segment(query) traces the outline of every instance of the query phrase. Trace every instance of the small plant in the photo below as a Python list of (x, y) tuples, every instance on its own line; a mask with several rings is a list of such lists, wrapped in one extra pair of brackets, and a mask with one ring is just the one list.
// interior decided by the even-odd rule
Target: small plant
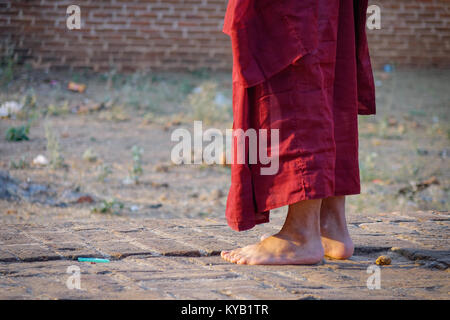
[(110, 166), (106, 164), (101, 164), (103, 165), (99, 166), (99, 170), (100, 172), (97, 178), (97, 180), (101, 182), (105, 182), (106, 178), (112, 173), (112, 170)]
[(87, 148), (83, 154), (82, 157), (85, 161), (92, 162), (96, 162), (98, 158), (98, 155), (94, 152), (92, 148)]
[(187, 101), (192, 111), (192, 114), (195, 120), (202, 120), (209, 124), (217, 121), (225, 121), (230, 119), (230, 103), (224, 94), (218, 91), (218, 86), (216, 82), (207, 81), (200, 86), (194, 89), (192, 93), (187, 96)]
[(139, 183), (139, 177), (143, 175), (142, 160), (143, 148), (135, 145), (132, 148), (132, 154), (133, 164), (132, 168), (129, 172), (129, 178), (137, 184)]
[(127, 113), (124, 108), (124, 106), (113, 106), (111, 109), (104, 112), (100, 114), (100, 119), (117, 122), (127, 121), (131, 118), (130, 117)]
[(124, 207), (124, 203), (120, 202), (115, 199), (110, 199), (112, 200), (102, 200), (98, 207), (94, 207), (91, 211), (94, 213), (98, 213), (107, 214), (105, 213), (112, 214), (120, 214), (120, 212)]
[(52, 126), (47, 122), (45, 125), (45, 134), (47, 141), (47, 150), (49, 154), (50, 163), (50, 167), (54, 169), (59, 168), (66, 167), (63, 156), (61, 154), (61, 150), (59, 144), (59, 140)]
[(378, 176), (376, 170), (376, 158), (378, 157), (377, 153), (373, 152), (365, 156), (363, 161), (360, 162), (360, 172), (361, 180), (366, 182), (371, 181), (372, 181), (377, 178), (379, 178), (379, 174)]
[(4, 86), (8, 85), (13, 79), (14, 77), (14, 70), (16, 67), (16, 62), (14, 56), (9, 56), (4, 60), (1, 68), (0, 69), (0, 83)]
[(25, 156), (21, 156), (21, 157), (18, 162), (17, 162), (13, 160), (10, 161), (10, 166), (9, 164), (10, 169), (24, 169), (29, 167), (29, 164)]
[(16, 68), (17, 62), (17, 57), (15, 51), (15, 45), (11, 41), (11, 40), (8, 36), (6, 39), (2, 39), (0, 45), (2, 52), (0, 52), (0, 84), (5, 86), (9, 84), (13, 80), (14, 76), (14, 72)]
[(71, 112), (70, 111), (70, 110), (68, 101), (65, 101), (61, 106), (57, 106), (53, 104), (49, 104), (47, 108), (46, 113), (47, 115), (58, 116), (65, 115)]
[(9, 141), (18, 141), (29, 140), (28, 136), (30, 127), (29, 125), (21, 125), (23, 126), (13, 127), (9, 127), (6, 132), (6, 140)]
[(39, 118), (40, 112), (36, 107), (37, 105), (37, 99), (33, 89), (31, 89), (27, 91), (27, 92), (21, 100), (21, 103), (20, 103), (23, 107), (16, 115), (18, 119), (25, 120), (27, 120), (29, 124), (31, 124), (37, 120)]
[(36, 101), (36, 95), (33, 89), (30, 89), (23, 98), (22, 101), (24, 108), (32, 108), (36, 107), (37, 102)]
[(389, 137), (388, 132), (388, 121), (387, 117), (385, 117), (379, 122), (378, 131), (378, 136), (381, 138), (387, 138)]

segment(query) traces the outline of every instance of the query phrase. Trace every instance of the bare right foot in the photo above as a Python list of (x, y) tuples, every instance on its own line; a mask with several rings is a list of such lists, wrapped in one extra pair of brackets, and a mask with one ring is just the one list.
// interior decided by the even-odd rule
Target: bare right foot
[(336, 197), (330, 197), (322, 200), (320, 219), (321, 236), (322, 244), (324, 248), (325, 256), (336, 259), (348, 259), (353, 255), (354, 249), (354, 245), (347, 228), (345, 216), (345, 196), (338, 196)]

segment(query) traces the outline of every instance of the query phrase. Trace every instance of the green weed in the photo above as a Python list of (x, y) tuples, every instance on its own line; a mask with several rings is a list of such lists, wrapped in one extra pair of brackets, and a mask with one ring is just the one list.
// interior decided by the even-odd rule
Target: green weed
[(28, 138), (30, 128), (29, 124), (27, 125), (23, 125), (16, 127), (9, 127), (6, 132), (6, 140), (9, 141), (18, 141), (29, 140), (29, 136)]

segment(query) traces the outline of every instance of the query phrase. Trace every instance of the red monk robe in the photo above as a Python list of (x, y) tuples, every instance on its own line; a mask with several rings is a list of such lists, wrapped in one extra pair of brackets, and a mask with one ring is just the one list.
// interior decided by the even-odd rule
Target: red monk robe
[[(232, 229), (241, 231), (269, 221), (269, 210), (308, 199), (318, 199), (332, 196), (356, 194), (360, 193), (357, 114), (375, 114), (375, 99), (373, 78), (365, 30), (367, 0), (229, 0), (223, 31), (231, 37), (233, 53), (233, 129), (279, 129), (279, 169), (276, 175), (260, 175), (261, 164), (231, 164), (231, 186), (227, 201), (226, 216), (228, 224)], [(269, 140), (268, 152), (271, 153)]]

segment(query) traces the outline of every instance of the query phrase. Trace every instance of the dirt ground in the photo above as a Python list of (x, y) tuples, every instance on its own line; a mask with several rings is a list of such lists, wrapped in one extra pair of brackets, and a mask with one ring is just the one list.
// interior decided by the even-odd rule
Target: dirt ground
[[(20, 111), (0, 119), (0, 222), (5, 223), (60, 221), (80, 218), (95, 219), (108, 217), (153, 218), (180, 218), (223, 219), (230, 179), (229, 167), (218, 165), (173, 165), (170, 159), (171, 148), (176, 144), (169, 139), (176, 128), (185, 128), (192, 131), (194, 120), (204, 120), (204, 125), (221, 129), (231, 128), (231, 75), (202, 72), (177, 74), (139, 73), (125, 75), (116, 73), (96, 74), (77, 72), (42, 72), (16, 68), (11, 79), (4, 81), (0, 91), (0, 105), (8, 101), (15, 101), (24, 105)], [(450, 70), (401, 70), (390, 73), (376, 72), (377, 98), (377, 116), (360, 116), (360, 161), (362, 194), (348, 197), (347, 213), (368, 215), (380, 212), (419, 210), (448, 211), (450, 206), (450, 128), (449, 124), (450, 108)], [(28, 140), (8, 142), (6, 135), (9, 128), (30, 124)], [(69, 81), (86, 84), (85, 92), (73, 92), (67, 89)], [(53, 163), (42, 167), (32, 163), (39, 154), (44, 156)], [(137, 154), (133, 163), (133, 146), (141, 147), (143, 151), (141, 158)], [(273, 214), (282, 216), (287, 208), (278, 208)], [(130, 180), (129, 175), (138, 177)]]

